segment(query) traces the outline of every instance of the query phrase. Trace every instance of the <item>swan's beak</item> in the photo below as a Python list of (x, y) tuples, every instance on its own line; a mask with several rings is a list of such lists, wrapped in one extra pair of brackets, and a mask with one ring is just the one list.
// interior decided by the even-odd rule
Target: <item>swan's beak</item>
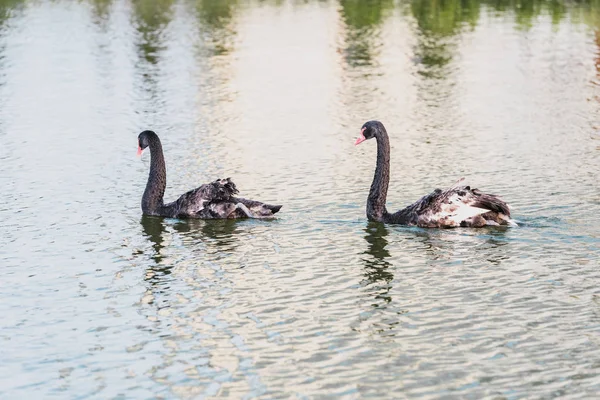
[(142, 151), (141, 147), (138, 146), (137, 153), (137, 157), (141, 157), (143, 152), (143, 149)]
[(365, 128), (364, 127), (361, 131), (360, 136), (356, 139), (355, 144), (356, 145), (360, 144), (361, 143), (367, 139), (364, 136), (364, 132)]

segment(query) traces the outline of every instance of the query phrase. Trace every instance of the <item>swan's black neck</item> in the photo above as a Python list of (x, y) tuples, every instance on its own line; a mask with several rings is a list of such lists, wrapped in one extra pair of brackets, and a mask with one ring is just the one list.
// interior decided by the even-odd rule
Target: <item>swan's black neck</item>
[(386, 210), (386, 202), (390, 176), (390, 147), (388, 134), (383, 126), (381, 126), (375, 136), (377, 143), (377, 163), (373, 180), (367, 201), (367, 217), (369, 220), (396, 224), (411, 224), (411, 218), (409, 206), (395, 213), (391, 214)]
[(161, 142), (158, 136), (154, 135), (149, 138), (149, 145), (151, 156), (151, 163), (148, 181), (143, 195), (141, 205), (143, 213), (147, 215), (160, 215), (163, 207), (163, 198), (166, 186), (166, 169)]
[(377, 144), (377, 162), (373, 181), (370, 190), (367, 202), (367, 219), (377, 221), (383, 221), (384, 217), (387, 213), (386, 206), (385, 207), (390, 175), (390, 149), (389, 138), (385, 128), (381, 127), (375, 136)]

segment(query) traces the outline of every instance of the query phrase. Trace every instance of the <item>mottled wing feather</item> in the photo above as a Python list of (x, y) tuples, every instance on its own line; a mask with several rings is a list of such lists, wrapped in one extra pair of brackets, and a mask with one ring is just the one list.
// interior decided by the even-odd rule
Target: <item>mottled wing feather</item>
[(510, 210), (507, 204), (495, 195), (483, 193), (477, 189), (473, 189), (472, 192), (475, 197), (473, 204), (473, 206), (483, 208), (488, 210), (505, 214), (508, 217), (510, 217)]
[(406, 220), (406, 223), (423, 227), (446, 227), (469, 226), (476, 227), (490, 225), (509, 224), (510, 212), (508, 205), (497, 196), (483, 193), (477, 189), (472, 189), (468, 186), (456, 186), (464, 180), (462, 179), (446, 190), (437, 189), (406, 208), (393, 215), (394, 218)]
[(201, 186), (184, 194), (177, 200), (173, 203), (174, 217), (211, 218), (227, 218), (229, 214), (235, 208), (235, 204), (231, 200), (234, 195), (238, 193), (236, 186), (229, 178), (216, 180), (208, 184), (201, 185)]
[(172, 217), (183, 218), (217, 219), (234, 218), (264, 218), (273, 216), (282, 207), (279, 205), (270, 205), (257, 201), (233, 197), (239, 192), (234, 184), (229, 178), (217, 180), (201, 186), (184, 194), (177, 200), (165, 207), (171, 210)]
[(269, 217), (276, 213), (281, 209), (282, 205), (272, 205), (253, 200), (242, 198), (234, 198), (234, 201), (241, 203), (246, 206), (251, 213), (254, 218), (262, 218)]

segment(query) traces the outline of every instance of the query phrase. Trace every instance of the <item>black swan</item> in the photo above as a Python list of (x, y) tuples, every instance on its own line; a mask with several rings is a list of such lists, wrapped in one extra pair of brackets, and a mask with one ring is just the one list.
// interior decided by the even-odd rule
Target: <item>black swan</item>
[(356, 140), (355, 145), (372, 138), (376, 138), (377, 146), (377, 162), (374, 177), (367, 200), (366, 213), (369, 220), (393, 224), (412, 225), (429, 228), (474, 227), (481, 227), (491, 225), (504, 225), (517, 226), (510, 218), (509, 206), (496, 195), (486, 194), (476, 189), (460, 185), (464, 178), (460, 180), (453, 186), (446, 190), (437, 189), (409, 206), (392, 214), (386, 210), (386, 200), (390, 175), (390, 147), (388, 134), (382, 123), (378, 121), (368, 121), (362, 126), (360, 135)]
[(183, 194), (180, 198), (173, 202), (164, 205), (163, 198), (166, 186), (166, 170), (161, 141), (155, 132), (147, 130), (140, 133), (138, 137), (138, 157), (148, 147), (150, 148), (151, 162), (148, 181), (141, 202), (143, 214), (148, 215), (178, 218), (216, 219), (233, 218), (266, 218), (271, 217), (281, 209), (282, 205), (270, 205), (257, 201), (234, 197), (238, 192), (235, 185), (229, 178), (216, 180)]

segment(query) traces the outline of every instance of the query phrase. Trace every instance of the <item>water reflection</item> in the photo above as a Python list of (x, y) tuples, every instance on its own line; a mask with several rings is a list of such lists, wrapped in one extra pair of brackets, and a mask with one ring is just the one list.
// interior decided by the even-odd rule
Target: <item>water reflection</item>
[(200, 31), (203, 37), (203, 41), (211, 55), (221, 55), (229, 53), (233, 48), (233, 43), (236, 32), (232, 23), (233, 16), (238, 4), (238, 0), (196, 0), (194, 4), (199, 24)]
[[(468, 1), (458, 0), (442, 1), (427, 0), (423, 1), (415, 0), (410, 3), (410, 13), (417, 23), (418, 31), (418, 43), (415, 53), (415, 61), (423, 67), (418, 73), (429, 78), (442, 78), (446, 75), (442, 68), (451, 62), (455, 52), (456, 37), (466, 29), (473, 29), (478, 25), (483, 9), (503, 16), (508, 11), (513, 12), (517, 28), (525, 30), (530, 29), (533, 25), (536, 18), (544, 14), (549, 14), (554, 25), (558, 24), (566, 17), (569, 10), (574, 11), (581, 6), (588, 6), (593, 9), (597, 7), (596, 3), (585, 1), (567, 8), (563, 2), (538, 0), (530, 0), (514, 1), (510, 0)], [(593, 26), (594, 22), (587, 22)]]
[(521, 29), (528, 29), (532, 27), (536, 18), (545, 12), (550, 13), (553, 23), (556, 24), (562, 20), (566, 14), (566, 6), (561, 2), (557, 1), (535, 0), (512, 1), (508, 0), (497, 0), (495, 1), (490, 1), (488, 5), (499, 11), (506, 11), (507, 9), (513, 11), (515, 14), (517, 26)]
[(18, 9), (24, 4), (24, 0), (0, 0), (0, 27), (3, 27), (6, 21), (13, 17), (14, 13)]
[(415, 60), (423, 67), (418, 71), (422, 76), (434, 78), (442, 78), (446, 75), (442, 68), (452, 60), (455, 42), (452, 37), (459, 33), (465, 25), (472, 27), (476, 26), (480, 13), (480, 1), (427, 1), (412, 1), (410, 9), (412, 14), (416, 21), (419, 32), (418, 43), (415, 53)]
[(490, 228), (454, 230), (436, 230), (415, 228), (414, 233), (414, 238), (419, 241), (426, 257), (434, 265), (443, 265), (446, 261), (450, 261), (456, 262), (457, 256), (463, 254), (459, 259), (462, 262), (472, 261), (476, 260), (491, 263), (497, 265), (511, 257), (503, 247), (508, 244), (506, 233), (511, 228), (501, 227), (488, 227)]
[[(4, 37), (7, 33), (7, 29), (8, 21), (13, 18), (16, 11), (18, 9), (22, 6), (23, 2), (22, 0), (0, 0), (0, 87), (4, 86), (6, 82), (5, 66), (5, 46)], [(4, 95), (0, 97), (0, 105), (4, 110), (4, 105), (8, 96)], [(0, 129), (2, 126), (2, 121), (0, 121)], [(0, 130), (0, 136), (2, 133)]]
[(185, 242), (190, 243), (192, 246), (198, 243), (204, 243), (213, 249), (203, 249), (203, 251), (214, 252), (226, 252), (234, 250), (238, 244), (235, 236), (238, 232), (238, 228), (240, 221), (234, 219), (212, 220), (181, 220), (174, 224), (173, 228), (183, 236)]
[(421, 1), (413, 0), (410, 4), (410, 12), (417, 22), (420, 31), (441, 37), (454, 35), (461, 32), (465, 27), (474, 28), (478, 23), (483, 11), (487, 11), (494, 15), (503, 16), (511, 12), (514, 17), (518, 29), (531, 29), (537, 17), (546, 14), (550, 16), (553, 24), (557, 24), (566, 18), (571, 11), (575, 16), (580, 8), (589, 8), (584, 15), (588, 18), (598, 6), (597, 2), (588, 0), (578, 2), (568, 7), (564, 2), (541, 0), (471, 0), (467, 1), (461, 0), (440, 1), (430, 0)]
[(95, 23), (102, 26), (104, 30), (108, 29), (107, 23), (109, 18), (111, 9), (113, 4), (113, 0), (92, 0), (92, 11)]
[(162, 253), (164, 247), (163, 243), (165, 239), (163, 235), (167, 232), (164, 223), (164, 219), (159, 217), (146, 216), (142, 216), (140, 223), (141, 223), (143, 231), (151, 243), (154, 253), (150, 258), (155, 262), (150, 263), (146, 269), (144, 280), (150, 284), (141, 299), (142, 303), (151, 305), (155, 304), (158, 309), (169, 307), (169, 283), (165, 278), (172, 274), (173, 264), (163, 262), (164, 256)]
[(173, 17), (173, 0), (132, 0), (133, 9), (134, 27), (136, 31), (135, 42), (137, 57), (134, 67), (136, 71), (136, 78), (140, 80), (136, 91), (140, 98), (142, 104), (138, 113), (144, 114), (145, 119), (151, 120), (150, 125), (156, 125), (152, 118), (165, 109), (164, 104), (166, 96), (159, 90), (161, 53), (167, 48), (165, 31)]
[(160, 264), (163, 258), (161, 251), (164, 247), (163, 242), (164, 240), (163, 235), (166, 231), (163, 218), (159, 217), (149, 216), (144, 215), (141, 219), (141, 224), (144, 232), (151, 243), (154, 253), (151, 258), (155, 261), (156, 264)]
[(378, 28), (384, 20), (387, 11), (393, 8), (393, 1), (389, 0), (368, 0), (364, 1), (356, 0), (342, 0), (340, 3), (340, 12), (342, 16), (347, 30), (346, 35), (344, 54), (347, 64), (352, 67), (367, 66), (374, 64), (374, 59), (378, 53), (377, 47), (379, 42), (378, 38), (379, 34)]
[[(595, 45), (594, 60), (594, 64), (596, 72), (596, 77), (590, 82), (596, 86), (600, 86), (600, 29), (596, 29), (594, 32), (594, 41)], [(590, 134), (590, 138), (594, 140), (600, 140), (600, 126), (597, 125), (595, 120), (591, 124), (592, 133)], [(600, 103), (600, 94), (593, 94), (591, 98)], [(597, 26), (600, 26), (600, 13), (598, 13), (598, 17)], [(596, 145), (596, 150), (600, 150), (600, 145)]]
[[(177, 252), (175, 247), (184, 248), (186, 252), (197, 255), (198, 259), (203, 261), (215, 268), (219, 268), (214, 262), (224, 257), (230, 257), (235, 249), (241, 244), (237, 239), (239, 232), (239, 220), (176, 220), (150, 216), (142, 216), (140, 222), (144, 233), (151, 245), (153, 251), (149, 258), (154, 261), (146, 267), (144, 280), (149, 283), (141, 299), (142, 304), (154, 305), (159, 309), (171, 307), (173, 299), (172, 287), (181, 284), (178, 278), (176, 283), (171, 276), (176, 265), (181, 265), (177, 259), (172, 258), (173, 252)], [(196, 270), (196, 263), (192, 262), (189, 266), (192, 270)], [(197, 256), (188, 256), (191, 261)], [(177, 246), (179, 242), (182, 246)]]
[(170, 275), (173, 265), (163, 263), (163, 257), (162, 250), (164, 247), (164, 239), (163, 235), (167, 232), (165, 227), (163, 218), (150, 216), (142, 216), (141, 220), (141, 224), (144, 232), (151, 243), (154, 251), (152, 256), (150, 257), (154, 262), (154, 264), (150, 264), (146, 271), (145, 278), (151, 285), (153, 287), (162, 286), (164, 277)]
[[(600, 30), (596, 30), (594, 33), (594, 42), (596, 46), (594, 61), (596, 72), (596, 78), (592, 82), (595, 86), (600, 86)], [(595, 140), (600, 140), (600, 126), (596, 125), (596, 121), (591, 122), (591, 128), (594, 132), (589, 136)], [(600, 95), (597, 94), (592, 97), (596, 102), (600, 103)], [(596, 146), (596, 150), (600, 150), (600, 146)]]
[(138, 53), (146, 62), (153, 65), (157, 64), (160, 52), (165, 49), (163, 33), (173, 17), (173, 12), (172, 8), (174, 0), (163, 0), (159, 1), (151, 0), (135, 0), (132, 1), (135, 21), (135, 26), (139, 34), (138, 44), (137, 42)]
[[(366, 234), (364, 237), (368, 244), (368, 248), (363, 254), (369, 255), (363, 261), (365, 265), (365, 271), (364, 275), (366, 279), (361, 282), (361, 285), (365, 287), (373, 285), (370, 291), (376, 293), (375, 299), (381, 299), (388, 303), (392, 300), (389, 294), (391, 287), (391, 283), (394, 278), (393, 273), (388, 270), (391, 265), (386, 259), (390, 257), (390, 253), (386, 248), (388, 241), (386, 237), (389, 233), (388, 229), (384, 224), (377, 222), (369, 222), (364, 230)], [(378, 303), (373, 305), (377, 307)]]
[[(181, 234), (181, 239), (184, 245), (189, 245), (189, 250), (195, 250), (200, 244), (212, 247), (215, 252), (225, 252), (233, 250), (238, 245), (235, 236), (239, 231), (239, 223), (245, 223), (234, 219), (214, 220), (168, 220), (161, 217), (143, 216), (140, 222), (142, 226), (143, 230), (151, 244), (154, 251), (151, 257), (157, 265), (161, 264), (164, 258), (162, 251), (165, 246), (164, 243), (165, 239), (164, 235), (168, 233), (167, 229), (167, 225), (175, 230), (176, 232)], [(161, 268), (160, 271), (165, 271), (168, 275), (170, 267)], [(208, 250), (202, 246), (201, 251), (205, 252)]]
[[(5, 45), (3, 40), (1, 40), (6, 33), (7, 24), (10, 19), (13, 18), (17, 10), (21, 8), (24, 2), (23, 0), (0, 0), (0, 63), (4, 62), (4, 49)], [(0, 81), (0, 85), (4, 84)]]
[(459, 0), (445, 1), (411, 1), (411, 13), (416, 20), (420, 31), (424, 32), (431, 36), (435, 36), (439, 37), (450, 36), (460, 32), (465, 25), (472, 27), (476, 27), (480, 14), (481, 1), (463, 1)]

